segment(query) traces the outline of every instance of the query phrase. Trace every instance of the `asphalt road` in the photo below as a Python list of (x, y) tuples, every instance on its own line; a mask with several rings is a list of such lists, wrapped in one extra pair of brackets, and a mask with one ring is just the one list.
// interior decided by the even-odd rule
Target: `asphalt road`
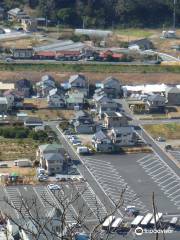
[[(115, 205), (114, 204), (106, 194), (102, 188), (97, 182), (96, 180), (88, 169), (85, 164), (80, 163), (77, 167), (78, 171), (80, 172), (82, 176), (84, 176), (87, 181), (94, 192), (98, 197), (106, 208), (107, 212), (111, 212), (114, 211), (115, 207)], [(56, 128), (56, 123), (54, 122), (48, 122), (49, 126), (56, 132), (58, 137), (66, 150), (69, 154), (72, 159), (81, 161), (80, 160), (78, 156), (68, 142), (63, 136), (60, 131)], [(122, 215), (122, 214), (118, 209), (117, 211), (117, 215)]]

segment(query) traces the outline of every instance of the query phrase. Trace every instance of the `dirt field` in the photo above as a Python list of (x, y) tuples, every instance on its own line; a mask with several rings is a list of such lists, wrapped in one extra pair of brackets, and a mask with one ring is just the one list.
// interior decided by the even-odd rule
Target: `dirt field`
[(39, 144), (39, 143), (34, 141), (30, 139), (17, 140), (15, 139), (7, 139), (1, 138), (0, 141), (0, 161), (4, 161), (15, 160), (23, 158), (35, 159), (36, 150)]
[[(110, 75), (119, 79), (124, 83), (122, 84), (132, 84), (159, 83), (170, 83), (175, 84), (180, 83), (180, 78), (178, 73), (114, 73), (110, 74), (102, 73), (87, 73), (89, 72), (83, 74), (88, 77), (91, 83), (101, 81)], [(56, 81), (61, 82), (68, 80), (69, 76), (73, 74), (77, 74), (77, 72), (36, 72), (28, 71), (18, 72), (12, 71), (14, 72), (8, 71), (0, 71), (1, 81), (8, 82), (14, 82), (19, 79), (26, 78), (34, 82), (40, 81), (41, 77), (46, 74), (52, 75), (55, 79)]]
[(38, 117), (42, 119), (43, 120), (47, 120), (51, 119), (52, 120), (56, 120), (58, 118), (64, 118), (69, 120), (70, 119), (74, 116), (74, 111), (72, 110), (56, 110), (44, 109), (40, 109), (36, 111), (26, 110), (27, 111), (22, 111), (28, 113), (29, 116)]

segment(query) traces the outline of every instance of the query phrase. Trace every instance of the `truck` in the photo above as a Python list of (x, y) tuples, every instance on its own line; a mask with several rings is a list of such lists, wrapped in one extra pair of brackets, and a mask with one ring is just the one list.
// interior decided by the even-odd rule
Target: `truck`
[(14, 162), (14, 166), (23, 167), (32, 167), (32, 162), (28, 159), (18, 159), (20, 160), (15, 160)]
[(140, 225), (143, 227), (147, 227), (151, 220), (153, 216), (153, 214), (151, 213), (147, 213), (142, 221)]
[[(163, 214), (161, 213), (157, 213), (155, 216), (155, 218), (154, 216), (150, 222), (151, 225), (155, 225), (155, 222), (158, 223), (158, 222), (162, 217)], [(157, 221), (155, 221), (155, 220), (156, 220)]]
[(119, 218), (115, 219), (111, 226), (112, 231), (118, 230), (116, 229), (119, 227), (123, 220), (122, 218)]
[(111, 225), (115, 218), (115, 216), (108, 216), (110, 217), (106, 218), (107, 219), (103, 222), (102, 227), (103, 230), (110, 230)]
[(134, 228), (132, 227), (137, 227), (141, 222), (144, 217), (140, 215), (136, 216), (135, 218), (131, 223), (131, 227)]

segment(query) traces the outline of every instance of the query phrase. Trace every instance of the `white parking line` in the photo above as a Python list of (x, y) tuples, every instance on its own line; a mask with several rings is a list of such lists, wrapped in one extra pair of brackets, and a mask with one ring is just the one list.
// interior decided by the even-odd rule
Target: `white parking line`
[(161, 163), (157, 163), (157, 164), (151, 167), (152, 168), (148, 168), (144, 171), (149, 172), (151, 172), (151, 170), (158, 167), (158, 166), (162, 166), (162, 164)]
[[(179, 189), (178, 189), (174, 192), (168, 195), (168, 197), (172, 196), (178, 192), (180, 191), (180, 189), (179, 187)], [(179, 186), (180, 188), (180, 186), (179, 184)]]
[(154, 165), (154, 163), (158, 162), (159, 164), (159, 160), (155, 160), (157, 161), (150, 162), (149, 164), (144, 164), (141, 166), (145, 169), (152, 165)]
[[(169, 176), (173, 175), (171, 174), (173, 173), (169, 173), (168, 170), (165, 170), (161, 172), (157, 174), (156, 174), (151, 178), (156, 180), (154, 181), (157, 182), (163, 178)], [(159, 178), (157, 178), (158, 176), (163, 174), (166, 173), (168, 174), (162, 176)]]
[(151, 176), (152, 175), (155, 175), (153, 174), (165, 168), (164, 166), (161, 167), (155, 170), (150, 173), (147, 174)]
[[(165, 186), (167, 186), (170, 184), (171, 184), (175, 182), (179, 182), (175, 176), (172, 176), (163, 181), (158, 184), (159, 186), (164, 185), (165, 182), (166, 184)], [(171, 182), (167, 185), (167, 183), (166, 182), (170, 181), (171, 180)], [(173, 181), (170, 179), (172, 179), (176, 179)]]

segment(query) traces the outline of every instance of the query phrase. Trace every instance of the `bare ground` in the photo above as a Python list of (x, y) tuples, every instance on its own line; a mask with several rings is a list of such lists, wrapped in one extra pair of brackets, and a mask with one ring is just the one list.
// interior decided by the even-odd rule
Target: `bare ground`
[[(88, 73), (81, 73), (83, 74), (87, 77), (88, 77), (91, 83), (101, 81), (110, 75), (119, 79), (124, 83), (122, 84), (143, 84), (147, 83), (152, 84), (156, 83), (175, 84), (180, 84), (180, 75), (177, 73), (112, 73), (108, 75), (107, 73), (92, 73), (86, 72)], [(55, 79), (56, 81), (61, 82), (68, 79), (70, 75), (74, 74), (78, 74), (77, 73), (69, 72), (39, 72), (25, 71), (21, 72), (17, 72), (13, 71), (14, 72), (6, 71), (0, 71), (0, 81), (9, 82), (14, 82), (17, 80), (24, 78), (28, 79), (34, 82), (40, 81), (40, 79), (43, 75), (48, 74), (52, 75)]]

